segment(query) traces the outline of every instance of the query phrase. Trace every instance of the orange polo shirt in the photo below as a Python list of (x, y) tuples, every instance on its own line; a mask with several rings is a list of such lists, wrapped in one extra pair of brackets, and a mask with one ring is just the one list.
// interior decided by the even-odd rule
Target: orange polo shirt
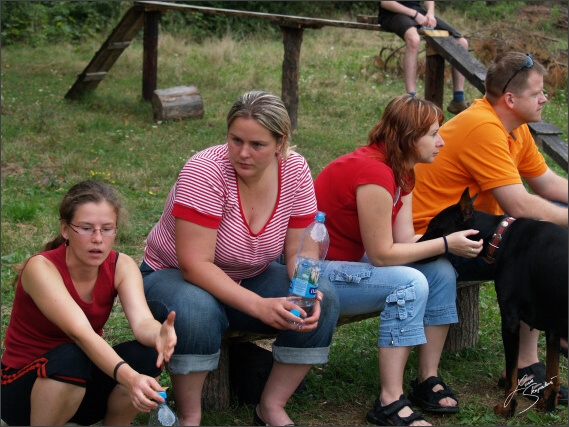
[(432, 164), (419, 164), (415, 166), (416, 181), (413, 193), (413, 216), (415, 232), (423, 235), (430, 220), (443, 209), (458, 202), (465, 188), (469, 187), (471, 196), (478, 195), (474, 203), (476, 209), (495, 214), (505, 213), (490, 192), (493, 188), (522, 183), (522, 177), (537, 177), (546, 172), (547, 166), (543, 157), (537, 147), (527, 124), (522, 125), (510, 133), (506, 131), (492, 107), (485, 98), (475, 100), (468, 109), (455, 116), (441, 127), (439, 132), (445, 143)]

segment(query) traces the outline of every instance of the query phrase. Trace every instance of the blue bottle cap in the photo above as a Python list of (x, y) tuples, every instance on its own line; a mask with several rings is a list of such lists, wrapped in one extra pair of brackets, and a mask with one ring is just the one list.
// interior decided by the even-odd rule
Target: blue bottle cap
[(325, 216), (326, 216), (325, 212), (319, 211), (318, 211), (315, 217), (315, 220), (320, 222), (324, 222), (325, 220)]
[(165, 391), (159, 391), (157, 392), (162, 398), (167, 399), (167, 392)]
[(290, 310), (290, 313), (294, 314), (295, 316), (300, 317), (301, 315), (301, 314), (298, 310), (294, 309)]

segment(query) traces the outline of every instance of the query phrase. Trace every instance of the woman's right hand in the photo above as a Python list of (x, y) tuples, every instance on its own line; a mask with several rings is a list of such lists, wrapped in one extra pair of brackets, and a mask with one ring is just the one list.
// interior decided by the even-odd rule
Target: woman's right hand
[[(320, 306), (320, 302), (324, 296), (319, 290), (315, 299), (311, 317), (301, 318), (300, 322), (298, 317), (290, 312), (293, 308), (299, 308), (293, 302), (288, 300), (284, 297), (278, 298), (262, 298), (262, 303), (259, 312), (259, 319), (264, 323), (276, 329), (283, 330), (296, 330), (306, 332), (314, 330), (317, 326), (321, 311)], [(306, 315), (305, 312), (300, 315)]]
[(466, 258), (475, 258), (483, 250), (483, 239), (477, 240), (472, 240), (468, 237), (478, 234), (479, 230), (470, 229), (460, 231), (450, 234), (446, 237), (448, 245), (448, 251), (453, 254)]
[(139, 373), (135, 371), (130, 377), (126, 385), (129, 390), (132, 405), (138, 410), (142, 412), (148, 412), (157, 407), (158, 403), (156, 402), (163, 402), (163, 398), (156, 391), (163, 391), (163, 389), (156, 380), (156, 379)]

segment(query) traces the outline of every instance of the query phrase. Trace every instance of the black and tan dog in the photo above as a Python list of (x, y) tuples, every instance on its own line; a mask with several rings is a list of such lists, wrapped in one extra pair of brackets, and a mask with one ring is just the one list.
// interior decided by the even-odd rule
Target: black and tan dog
[[(479, 255), (485, 258), (487, 262), (495, 262), (495, 287), (501, 315), (503, 341), (506, 366), (505, 400), (493, 408), (497, 415), (512, 416), (517, 406), (516, 396), (518, 389), (517, 363), (519, 350), (519, 324), (521, 319), (531, 327), (546, 332), (546, 382), (537, 387), (544, 388), (543, 397), (537, 403), (537, 407), (549, 411), (555, 409), (560, 388), (559, 373), (559, 352), (560, 338), (568, 338), (568, 230), (549, 222), (523, 218), (517, 219), (489, 214), (475, 209), (467, 187), (459, 202), (443, 210), (433, 218), (421, 240), (429, 240), (461, 230), (470, 229), (479, 230), (479, 234), (471, 237), (476, 240), (483, 238), (484, 248)], [(524, 395), (531, 392), (524, 389)]]

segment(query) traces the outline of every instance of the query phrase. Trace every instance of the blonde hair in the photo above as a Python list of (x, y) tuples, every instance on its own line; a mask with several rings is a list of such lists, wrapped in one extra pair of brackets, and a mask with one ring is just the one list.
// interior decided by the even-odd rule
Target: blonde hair
[(228, 113), (227, 118), (227, 128), (229, 129), (234, 120), (238, 118), (251, 118), (255, 120), (272, 133), (278, 143), (284, 141), (280, 149), (280, 154), (285, 160), (294, 148), (290, 143), (291, 133), (291, 121), (287, 110), (282, 100), (278, 97), (267, 92), (256, 90), (252, 90), (239, 97)]

